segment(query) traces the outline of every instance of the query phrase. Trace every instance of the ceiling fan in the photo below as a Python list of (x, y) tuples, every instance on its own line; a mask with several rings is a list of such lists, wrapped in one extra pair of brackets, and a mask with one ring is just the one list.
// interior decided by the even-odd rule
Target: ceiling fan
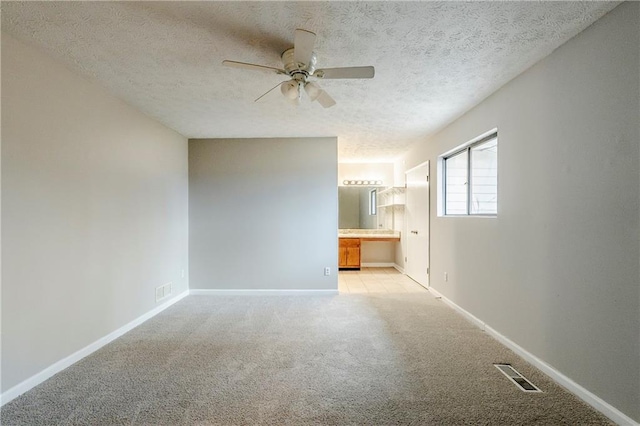
[(374, 66), (349, 67), (316, 69), (316, 55), (313, 49), (316, 37), (315, 33), (302, 29), (295, 29), (294, 47), (285, 50), (282, 54), (283, 69), (267, 66), (228, 60), (222, 61), (223, 65), (231, 67), (265, 71), (289, 76), (290, 79), (280, 83), (255, 100), (257, 101), (279, 86), (283, 95), (290, 100), (296, 103), (300, 102), (303, 88), (312, 101), (318, 101), (324, 108), (328, 108), (336, 104), (335, 100), (315, 82), (310, 80), (311, 78), (322, 79), (356, 79), (373, 78), (375, 73)]

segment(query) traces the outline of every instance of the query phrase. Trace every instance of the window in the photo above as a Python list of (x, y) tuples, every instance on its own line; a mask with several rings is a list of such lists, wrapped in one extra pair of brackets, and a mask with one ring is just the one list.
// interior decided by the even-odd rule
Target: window
[(369, 193), (369, 215), (376, 215), (377, 213), (377, 191), (376, 189), (372, 189)]
[(441, 157), (443, 184), (443, 198), (442, 202), (444, 215), (497, 215), (497, 133), (493, 133), (488, 136), (467, 144), (452, 152)]
[(468, 161), (469, 153), (467, 149), (463, 151), (455, 154), (445, 160), (445, 198), (446, 202), (445, 206), (445, 214), (468, 214), (468, 196), (467, 192), (468, 172)]

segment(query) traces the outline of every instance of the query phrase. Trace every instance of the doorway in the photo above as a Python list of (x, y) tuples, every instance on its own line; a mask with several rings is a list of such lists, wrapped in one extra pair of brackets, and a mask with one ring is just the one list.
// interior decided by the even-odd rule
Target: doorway
[(405, 172), (406, 186), (406, 204), (405, 208), (406, 242), (405, 273), (414, 280), (425, 288), (429, 288), (429, 222), (430, 218), (429, 167), (429, 162), (427, 161)]

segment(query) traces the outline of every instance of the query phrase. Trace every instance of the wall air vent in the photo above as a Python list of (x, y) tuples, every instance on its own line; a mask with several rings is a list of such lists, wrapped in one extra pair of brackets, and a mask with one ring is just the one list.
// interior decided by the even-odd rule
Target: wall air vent
[(495, 367), (500, 371), (515, 384), (518, 388), (524, 392), (534, 392), (538, 393), (542, 391), (523, 376), (518, 372), (509, 364), (494, 364)]

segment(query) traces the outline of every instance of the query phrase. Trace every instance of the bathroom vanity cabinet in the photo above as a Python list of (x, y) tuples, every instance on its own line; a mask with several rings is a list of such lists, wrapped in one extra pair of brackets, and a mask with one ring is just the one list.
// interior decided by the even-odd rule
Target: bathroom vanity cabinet
[(361, 240), (358, 238), (339, 238), (339, 254), (338, 265), (340, 269), (360, 269), (360, 258)]
[(360, 269), (362, 265), (362, 257), (363, 243), (376, 242), (400, 242), (400, 232), (391, 230), (383, 230), (341, 229), (339, 232), (338, 263), (339, 269)]

